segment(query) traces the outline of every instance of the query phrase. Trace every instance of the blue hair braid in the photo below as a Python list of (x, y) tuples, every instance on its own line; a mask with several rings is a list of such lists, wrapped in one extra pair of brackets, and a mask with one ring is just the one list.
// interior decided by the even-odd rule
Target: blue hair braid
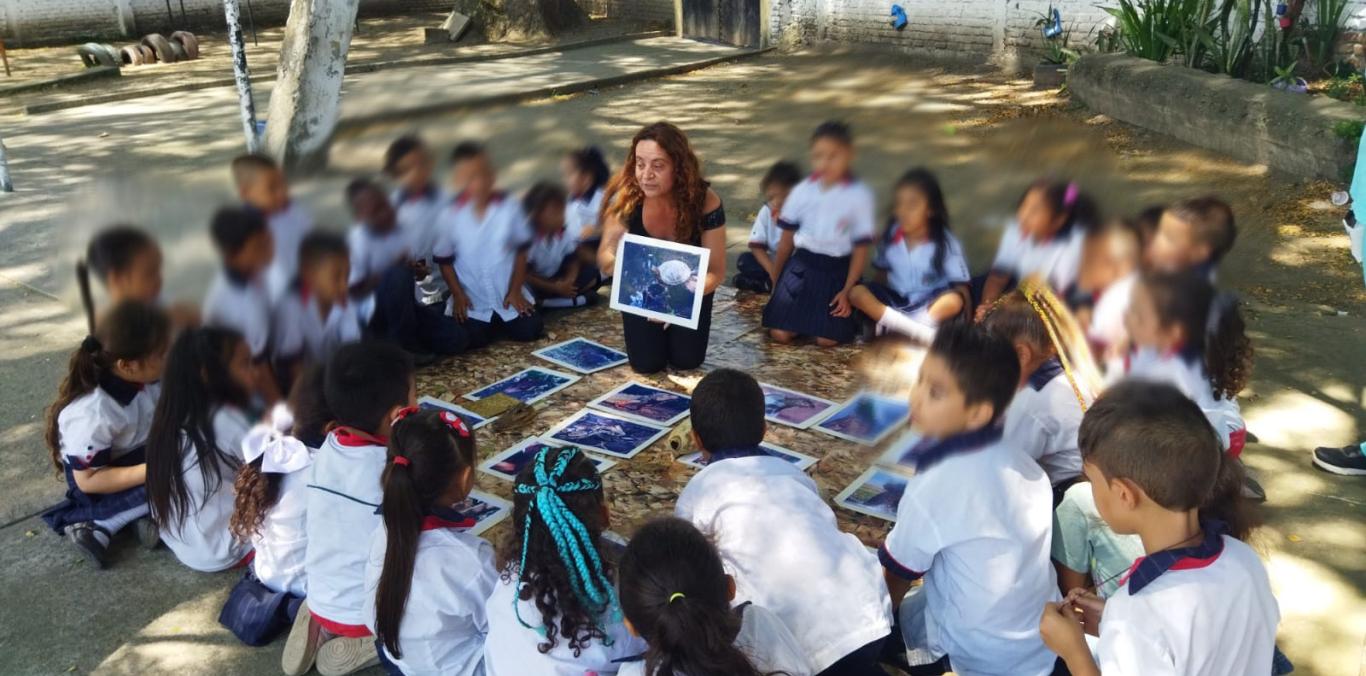
[[(608, 578), (591, 534), (576, 514), (566, 505), (561, 496), (565, 494), (601, 490), (601, 481), (586, 478), (560, 483), (570, 463), (581, 451), (573, 447), (562, 448), (550, 469), (546, 468), (547, 458), (555, 449), (543, 446), (537, 453), (534, 463), (535, 485), (519, 484), (514, 489), (515, 494), (531, 496), (523, 527), (522, 550), (519, 565), (517, 586), (513, 601), (515, 617), (523, 627), (536, 630), (543, 638), (547, 632), (544, 622), (538, 627), (532, 627), (521, 618), (519, 603), (534, 512), (538, 513), (554, 543), (558, 554), (568, 573), (572, 590), (582, 606), (599, 616), (609, 608), (619, 613), (614, 587)], [(604, 637), (604, 645), (612, 645), (611, 637)]]

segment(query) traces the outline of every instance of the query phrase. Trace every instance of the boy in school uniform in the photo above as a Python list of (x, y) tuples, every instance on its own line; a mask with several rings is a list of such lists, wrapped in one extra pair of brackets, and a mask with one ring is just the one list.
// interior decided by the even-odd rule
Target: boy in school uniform
[(266, 218), (273, 240), (274, 257), (264, 280), (272, 303), (284, 294), (298, 273), (298, 251), (303, 238), (314, 226), (313, 216), (301, 203), (290, 198), (287, 180), (281, 168), (268, 155), (248, 154), (235, 158), (231, 164), (231, 172), (240, 198), (245, 205), (260, 212)]
[(264, 277), (273, 257), (273, 239), (263, 216), (252, 208), (224, 207), (216, 212), (211, 222), (211, 237), (222, 261), (222, 267), (211, 283), (203, 304), (203, 321), (206, 326), (228, 328), (236, 331), (243, 336), (255, 365), (255, 391), (269, 407), (282, 398), (279, 383), (269, 362), (269, 348), (271, 333), (271, 304)]
[(341, 345), (360, 340), (362, 327), (355, 303), (349, 302), (348, 286), (350, 258), (347, 242), (337, 234), (316, 229), (305, 237), (300, 247), (300, 265), (297, 280), (276, 304), (271, 345), (276, 372), (288, 376), (291, 383), (305, 363), (322, 363)]
[[(1109, 390), (1088, 410), (1080, 434), (1085, 469), (1099, 513), (1115, 533), (1139, 535), (1145, 555), (1135, 561), (1113, 595), (1104, 601), (1080, 588), (1070, 593), (1065, 603), (1046, 603), (1038, 628), (1046, 644), (1062, 658), (1073, 676), (1137, 674), (1198, 674), (1202, 676), (1265, 674), (1272, 670), (1279, 611), (1265, 569), (1256, 552), (1242, 541), (1256, 524), (1241, 495), (1241, 473), (1236, 462), (1228, 458), (1199, 407), (1170, 385), (1128, 381)], [(1095, 630), (1097, 618), (1099, 639), (1094, 656), (1082, 633)]]
[(384, 171), (396, 185), (390, 195), (399, 228), (409, 237), (410, 255), (416, 260), (424, 261), (427, 267), (427, 275), (416, 283), (417, 300), (425, 305), (443, 303), (449, 292), (432, 257), (438, 235), (436, 227), (437, 217), (451, 198), (432, 180), (433, 162), (429, 148), (418, 136), (405, 135), (392, 142), (385, 153)]
[(692, 440), (709, 464), (690, 480), (677, 501), (676, 514), (711, 535), (736, 586), (736, 601), (750, 601), (782, 618), (805, 649), (816, 673), (831, 675), (872, 673), (892, 625), (891, 608), (876, 559), (854, 535), (839, 531), (833, 510), (824, 502), (814, 481), (787, 461), (767, 455), (759, 447), (765, 434), (764, 395), (753, 377), (733, 369), (718, 369), (705, 376), (695, 389), (691, 404)]
[(549, 182), (541, 182), (533, 186), (523, 198), (523, 207), (533, 231), (533, 238), (527, 252), (528, 280), (540, 308), (565, 308), (585, 306), (595, 302), (601, 277), (596, 265), (583, 265), (579, 251), (581, 244), (579, 235), (568, 227), (565, 219), (567, 195), (563, 188)]
[(1211, 283), (1216, 281), (1218, 265), (1232, 248), (1236, 240), (1237, 230), (1231, 206), (1216, 197), (1208, 196), (1173, 203), (1163, 211), (1155, 232), (1145, 251), (1146, 262), (1149, 268), (1164, 272), (1177, 272), (1194, 269), (1208, 276)]
[(377, 662), (373, 636), (365, 624), (365, 571), (371, 535), (382, 522), (378, 510), (382, 500), (381, 476), (387, 457), (387, 439), (394, 414), (416, 401), (412, 359), (402, 350), (388, 343), (363, 342), (342, 346), (328, 362), (324, 376), (324, 398), (337, 423), (313, 459), (306, 512), (308, 597), (299, 611), (282, 656), (282, 669), (291, 676), (308, 672), (316, 658), (321, 674), (344, 674)]
[(465, 182), (465, 189), (442, 213), (438, 221), (439, 239), (433, 255), (451, 292), (449, 314), (457, 319), (469, 334), (471, 347), (484, 346), (501, 336), (522, 343), (541, 336), (544, 322), (534, 308), (534, 298), (526, 287), (527, 253), (532, 238), (526, 215), (518, 201), (495, 189), (496, 173), (484, 148), (477, 143), (465, 142), (456, 146), (452, 156), (452, 179)]
[(737, 262), (737, 273), (732, 280), (736, 288), (768, 294), (777, 275), (774, 265), (783, 230), (778, 225), (784, 204), (792, 190), (802, 181), (801, 170), (793, 161), (779, 161), (770, 167), (759, 184), (765, 201), (758, 213), (750, 233), (748, 243), (749, 250), (739, 255)]
[[(974, 326), (953, 323), (940, 327), (922, 366), (911, 397), (912, 424), (925, 438), (912, 449), (917, 467), (898, 506), (896, 523), (879, 550), (888, 588), (898, 613), (910, 664), (926, 666), (923, 674), (942, 669), (966, 676), (979, 674), (1048, 675), (1056, 662), (1034, 630), (1039, 605), (1060, 598), (1049, 556), (1052, 519), (1051, 492), (1048, 478), (1038, 464), (1003, 438), (1002, 419), (1019, 382), (1019, 365), (1009, 342)], [(912, 581), (923, 579), (924, 584), (908, 594)]]

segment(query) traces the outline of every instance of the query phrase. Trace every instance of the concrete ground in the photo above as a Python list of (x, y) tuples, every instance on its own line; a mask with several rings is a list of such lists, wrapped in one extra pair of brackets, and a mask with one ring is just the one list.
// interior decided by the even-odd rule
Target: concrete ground
[[(1366, 386), (1362, 279), (1350, 261), (1323, 184), (1306, 184), (1072, 109), (1066, 101), (990, 73), (942, 70), (906, 57), (861, 53), (770, 55), (685, 75), (516, 105), (413, 118), (361, 130), (337, 142), (328, 173), (295, 185), (326, 225), (344, 226), (340, 188), (353, 175), (376, 171), (384, 145), (401, 131), (418, 130), (442, 151), (464, 137), (487, 139), (512, 189), (552, 175), (561, 149), (596, 142), (618, 163), (635, 128), (665, 118), (687, 130), (727, 208), (732, 254), (742, 249), (758, 199), (757, 179), (776, 158), (803, 158), (806, 134), (820, 120), (837, 116), (853, 123), (862, 152), (857, 166), (885, 204), (892, 179), (909, 165), (926, 164), (942, 176), (954, 224), (976, 269), (985, 267), (1000, 227), (1027, 181), (1047, 173), (1075, 176), (1112, 213), (1127, 213), (1147, 204), (1208, 192), (1224, 195), (1239, 213), (1240, 239), (1220, 278), (1250, 301), (1249, 326), (1258, 350), (1255, 378), (1241, 402), (1251, 431), (1261, 439), (1245, 455), (1271, 496), (1257, 545), (1265, 555), (1282, 608), (1281, 644), (1303, 673), (1334, 676), (1359, 670), (1366, 621), (1366, 534), (1361, 525), (1366, 483), (1313, 471), (1307, 452), (1317, 445), (1342, 445), (1362, 437)], [(229, 199), (225, 162), (241, 145), (231, 91), (209, 90), (175, 97), (189, 105), (171, 117), (156, 98), (4, 122), (18, 193), (1, 196), (0, 303), (6, 320), (0, 332), (0, 413), (0, 647), (0, 673), (272, 673), (281, 648), (244, 649), (216, 624), (216, 613), (235, 574), (192, 574), (166, 552), (119, 548), (111, 571), (92, 573), (31, 515), (61, 495), (40, 443), (42, 408), (52, 395), (66, 355), (85, 330), (74, 308), (70, 262), (92, 228), (115, 217), (149, 225), (161, 234), (167, 254), (168, 297), (194, 299), (201, 295), (212, 260), (202, 231), (211, 205)], [(868, 372), (888, 371), (885, 352), (770, 347), (756, 328), (760, 298), (725, 296), (720, 303), (709, 365), (743, 366), (766, 381), (839, 399), (853, 393)], [(687, 475), (657, 446), (608, 473), (607, 482), (619, 532), (669, 507)], [(452, 398), (535, 361), (526, 354), (537, 346), (504, 346), (453, 360), (421, 373), (419, 393)], [(777, 443), (824, 458), (813, 474), (828, 497), (847, 485), (878, 452), (805, 432), (779, 430)], [(612, 372), (586, 379), (555, 397), (527, 429), (481, 437), (481, 454), (491, 453), (526, 434), (538, 433), (629, 374)], [(610, 311), (598, 308), (551, 320), (549, 342), (581, 334), (619, 346), (620, 334)], [(837, 509), (842, 525), (874, 543), (886, 524)], [(507, 486), (481, 476), (480, 487), (507, 495)], [(592, 65), (575, 65), (571, 76), (592, 75)], [(425, 83), (410, 77), (395, 97)], [(605, 46), (604, 61), (623, 53)]]

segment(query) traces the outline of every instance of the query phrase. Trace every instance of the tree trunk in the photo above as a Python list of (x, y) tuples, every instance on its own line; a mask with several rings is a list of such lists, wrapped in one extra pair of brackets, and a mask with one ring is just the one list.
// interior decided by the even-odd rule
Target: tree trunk
[(275, 86), (272, 92), (267, 120), (265, 144), (268, 151), (289, 170), (310, 171), (326, 165), (328, 145), (339, 118), (341, 90), (346, 58), (358, 8), (358, 0), (293, 0), (285, 31)]
[(9, 173), (7, 152), (1, 137), (0, 140), (0, 192), (13, 192), (13, 186)]
[(240, 9), (238, 0), (224, 0), (225, 15), (229, 32), (229, 40), (233, 61), (235, 80), (239, 95), (239, 103), (240, 115), (246, 140), (247, 152), (257, 152), (259, 145), (259, 137), (257, 131), (255, 107), (240, 20)]
[(519, 41), (551, 38), (586, 23), (589, 18), (575, 0), (456, 0), (454, 10), (467, 15), (471, 18), (472, 28), (489, 41)]

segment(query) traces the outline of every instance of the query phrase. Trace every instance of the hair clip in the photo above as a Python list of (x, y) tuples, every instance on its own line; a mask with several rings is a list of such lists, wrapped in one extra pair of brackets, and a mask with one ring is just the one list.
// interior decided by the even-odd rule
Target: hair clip
[(443, 422), (444, 422), (460, 436), (463, 438), (469, 438), (470, 434), (469, 429), (461, 418), (455, 414), (449, 411), (442, 411), (439, 416)]
[(670, 595), (668, 602), (668, 605), (671, 605), (675, 600), (682, 599), (686, 598), (685, 594), (680, 592), (675, 592)]
[(401, 466), (406, 467), (410, 466), (410, 460), (406, 457), (402, 455), (394, 455), (392, 459), (392, 463), (397, 466)]
[(1079, 188), (1075, 182), (1069, 182), (1067, 185), (1063, 201), (1064, 208), (1071, 208), (1079, 197)]
[(419, 411), (418, 407), (412, 406), (407, 406), (397, 411), (394, 416), (391, 422), (391, 426)]

